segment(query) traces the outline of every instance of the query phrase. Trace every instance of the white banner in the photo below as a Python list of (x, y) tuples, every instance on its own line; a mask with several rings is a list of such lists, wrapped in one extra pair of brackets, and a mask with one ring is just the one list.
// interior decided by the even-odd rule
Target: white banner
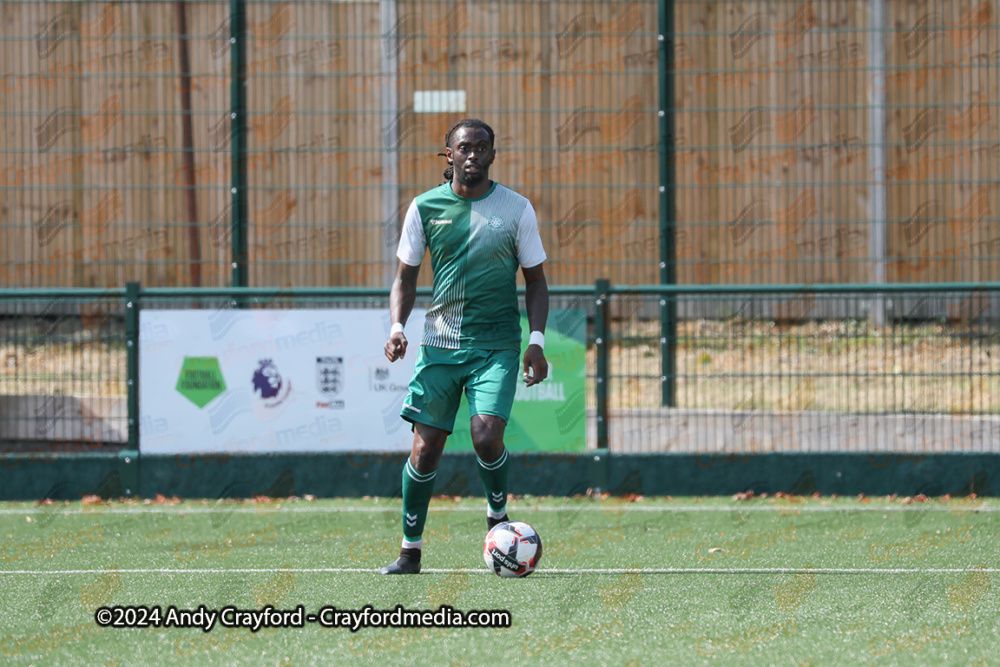
[(143, 453), (158, 454), (226, 452), (237, 453), (348, 451), (352, 450), (409, 451), (413, 442), (410, 425), (398, 416), (414, 367), (426, 312), (414, 309), (409, 321), (407, 358), (389, 364), (382, 351), (391, 327), (387, 310), (152, 310), (140, 313), (140, 448)]

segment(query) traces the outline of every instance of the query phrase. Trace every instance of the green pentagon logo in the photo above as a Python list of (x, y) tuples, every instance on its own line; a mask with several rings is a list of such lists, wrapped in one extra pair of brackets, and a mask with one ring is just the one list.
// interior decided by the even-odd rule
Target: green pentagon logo
[(185, 357), (181, 368), (176, 390), (201, 409), (227, 389), (216, 357)]

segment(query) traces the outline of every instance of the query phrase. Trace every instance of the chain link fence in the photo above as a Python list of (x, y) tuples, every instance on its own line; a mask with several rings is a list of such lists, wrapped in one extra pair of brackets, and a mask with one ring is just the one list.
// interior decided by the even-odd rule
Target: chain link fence
[(392, 273), (399, 222), (411, 197), (441, 182), (443, 134), (457, 118), (481, 116), (497, 129), (496, 178), (528, 195), (537, 209), (553, 284), (587, 284), (604, 277), (616, 284), (771, 284), (990, 281), (1000, 276), (1000, 239), (996, 238), (1000, 139), (997, 100), (1000, 36), (993, 3), (832, 0), (725, 2), (490, 2), (249, 2), (234, 25), (229, 2), (4, 2), (0, 112), (3, 120), (0, 278), (4, 286), (120, 286), (132, 279), (151, 286), (229, 286), (235, 261), (253, 286), (386, 286)]
[[(52, 414), (73, 414), (81, 437), (105, 444), (127, 432), (127, 415), (105, 398), (128, 396), (124, 285), (139, 280), (144, 289), (246, 286), (283, 290), (298, 305), (304, 288), (386, 289), (393, 274), (400, 221), (411, 198), (442, 181), (444, 133), (459, 117), (480, 116), (496, 128), (498, 157), (491, 175), (529, 197), (537, 210), (554, 300), (585, 302), (589, 315), (589, 443), (623, 451), (680, 451), (686, 446), (742, 451), (778, 441), (784, 432), (811, 433), (796, 448), (838, 450), (863, 441), (843, 425), (871, 419), (865, 447), (963, 449), (954, 436), (893, 440), (912, 418), (952, 433), (963, 418), (991, 424), (997, 409), (996, 285), (1000, 278), (1000, 122), (997, 107), (1000, 29), (992, 0), (939, 4), (898, 0), (780, 0), (753, 2), (432, 1), (216, 2), (6, 2), (0, 5), (0, 121), (0, 309), (4, 442), (60, 440)], [(794, 426), (734, 437), (735, 424), (779, 423), (792, 412)], [(85, 410), (106, 411), (107, 431), (86, 431)], [(601, 311), (589, 291), (602, 278), (613, 286)], [(671, 430), (670, 419), (688, 420), (689, 436)], [(203, 308), (211, 301), (191, 294), (184, 303)], [(335, 291), (310, 303), (333, 308)], [(78, 288), (38, 297), (37, 288)]]

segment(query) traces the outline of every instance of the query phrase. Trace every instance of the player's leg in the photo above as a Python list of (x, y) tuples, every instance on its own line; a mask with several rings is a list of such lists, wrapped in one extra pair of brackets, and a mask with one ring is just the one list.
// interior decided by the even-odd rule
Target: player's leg
[(506, 509), (510, 459), (502, 439), (507, 422), (499, 416), (484, 414), (478, 414), (471, 417), (471, 432), (473, 443), (477, 456), (478, 469), (487, 499), (487, 525), (488, 529), (508, 519)]
[(414, 374), (401, 410), (401, 417), (413, 423), (414, 435), (413, 447), (402, 471), (403, 518), (403, 537), (399, 559), (379, 571), (384, 574), (407, 574), (419, 572), (422, 549), (422, 534), (428, 511), (429, 501), (433, 492), (436, 472), (447, 437), (453, 430), (455, 416), (460, 401), (463, 378), (461, 355), (454, 351), (420, 346)]
[(422, 535), (428, 512), (430, 498), (433, 493), (436, 471), (449, 433), (441, 429), (415, 422), (413, 447), (410, 456), (405, 463), (402, 476), (403, 516), (403, 537), (399, 559), (379, 571), (383, 574), (419, 574), (422, 549)]
[(510, 460), (503, 441), (506, 425), (509, 420), (516, 389), (518, 365), (518, 350), (504, 350), (485, 353), (481, 364), (467, 384), (466, 391), (472, 416), (470, 427), (473, 444), (478, 460), (478, 469), (487, 499), (487, 527), (491, 528), (498, 523), (508, 520), (506, 509)]

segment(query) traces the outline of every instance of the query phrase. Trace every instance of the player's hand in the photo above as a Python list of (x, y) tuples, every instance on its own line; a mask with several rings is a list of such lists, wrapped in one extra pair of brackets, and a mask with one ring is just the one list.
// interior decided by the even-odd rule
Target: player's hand
[(528, 387), (532, 386), (541, 382), (547, 377), (548, 371), (548, 365), (541, 347), (537, 345), (529, 345), (523, 357), (524, 381)]
[(405, 336), (401, 331), (393, 334), (386, 343), (384, 349), (385, 354), (390, 362), (394, 362), (395, 360), (404, 358), (408, 342)]

